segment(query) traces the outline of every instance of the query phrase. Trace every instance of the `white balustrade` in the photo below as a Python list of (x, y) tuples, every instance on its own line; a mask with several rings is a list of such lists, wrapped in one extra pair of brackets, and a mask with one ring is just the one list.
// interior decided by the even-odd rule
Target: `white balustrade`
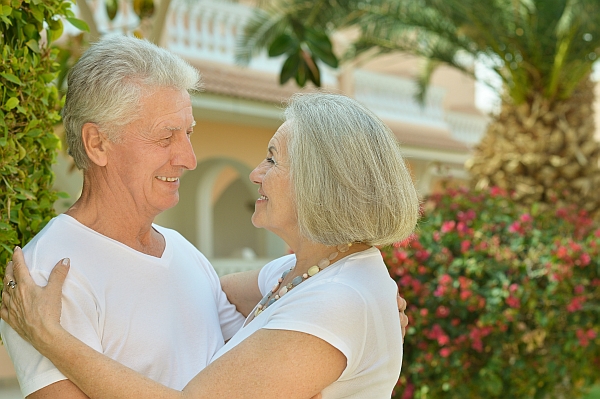
[(359, 69), (354, 72), (355, 84), (355, 98), (371, 109), (381, 117), (387, 119), (442, 128), (448, 127), (444, 120), (444, 111), (442, 106), (445, 90), (438, 87), (431, 87), (428, 91), (424, 105), (419, 104), (415, 99), (417, 84), (411, 79), (368, 71)]
[(459, 141), (463, 142), (469, 145), (474, 145), (480, 141), (486, 129), (489, 122), (489, 118), (485, 116), (481, 115), (452, 112), (447, 112), (445, 118), (445, 119), (449, 126), (452, 137)]
[(415, 94), (417, 90), (417, 86), (414, 80), (391, 75), (362, 70), (356, 70), (354, 74), (355, 80), (355, 98), (373, 110), (376, 114), (385, 119), (420, 125), (430, 126), (449, 130), (455, 140), (471, 145), (476, 144), (482, 137), (489, 122), (489, 118), (481, 115), (461, 112), (447, 111), (442, 107), (445, 94), (445, 90), (439, 87), (430, 87), (423, 105), (419, 104), (415, 99)]
[[(226, 1), (200, 0), (192, 2), (188, 0), (172, 0), (165, 29), (166, 47), (172, 51), (184, 56), (189, 59), (208, 60), (233, 65), (235, 61), (235, 53), (238, 37), (242, 34), (244, 26), (252, 14), (253, 8), (245, 5)], [(282, 58), (268, 58), (265, 53), (252, 58), (249, 68), (268, 72), (279, 73), (282, 63)]]

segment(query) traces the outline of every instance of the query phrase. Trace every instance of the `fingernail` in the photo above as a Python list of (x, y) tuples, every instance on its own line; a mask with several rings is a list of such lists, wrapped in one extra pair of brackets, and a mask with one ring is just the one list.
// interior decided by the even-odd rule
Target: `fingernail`
[(69, 266), (70, 262), (70, 259), (69, 258), (65, 258), (62, 260), (62, 264), (66, 266)]
[(19, 246), (15, 246), (14, 251), (14, 252), (19, 251), (21, 251), (21, 248)]

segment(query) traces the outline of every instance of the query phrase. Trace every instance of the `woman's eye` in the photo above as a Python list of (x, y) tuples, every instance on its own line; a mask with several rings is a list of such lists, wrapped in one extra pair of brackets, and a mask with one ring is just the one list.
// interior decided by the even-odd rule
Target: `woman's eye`
[(272, 164), (275, 164), (275, 162), (273, 158), (272, 157), (268, 157), (267, 156), (266, 161)]

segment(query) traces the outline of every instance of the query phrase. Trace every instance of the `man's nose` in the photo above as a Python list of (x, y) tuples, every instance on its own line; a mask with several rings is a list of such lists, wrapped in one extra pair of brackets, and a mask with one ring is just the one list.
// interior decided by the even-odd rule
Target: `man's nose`
[(175, 166), (181, 166), (189, 170), (194, 170), (197, 165), (197, 160), (193, 148), (191, 141), (187, 134), (178, 141), (175, 148), (172, 163)]

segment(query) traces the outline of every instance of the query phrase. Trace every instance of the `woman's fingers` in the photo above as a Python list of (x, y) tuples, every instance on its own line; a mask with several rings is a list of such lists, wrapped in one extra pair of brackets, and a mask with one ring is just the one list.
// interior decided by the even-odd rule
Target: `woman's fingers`
[(409, 322), (407, 315), (403, 312), (400, 312), (400, 320), (402, 332), (403, 339), (406, 333), (406, 328)]
[(398, 307), (399, 311), (403, 312), (406, 310), (407, 304), (407, 303), (398, 293), (397, 297)]
[(400, 295), (398, 291), (397, 298), (397, 304), (399, 312), (401, 326), (402, 336), (404, 337), (406, 333), (406, 328), (407, 326), (409, 321), (407, 315), (403, 312), (405, 311), (407, 306), (407, 302)]
[(49, 277), (47, 289), (52, 290), (58, 290), (58, 292), (62, 292), (62, 287), (67, 276), (70, 266), (70, 258), (64, 258), (56, 264)]
[(12, 268), (11, 270), (7, 267), (6, 275), (10, 275), (16, 284), (29, 284), (33, 281), (31, 277), (28, 269), (26, 265), (24, 257), (21, 248), (17, 246), (14, 250), (12, 258)]

